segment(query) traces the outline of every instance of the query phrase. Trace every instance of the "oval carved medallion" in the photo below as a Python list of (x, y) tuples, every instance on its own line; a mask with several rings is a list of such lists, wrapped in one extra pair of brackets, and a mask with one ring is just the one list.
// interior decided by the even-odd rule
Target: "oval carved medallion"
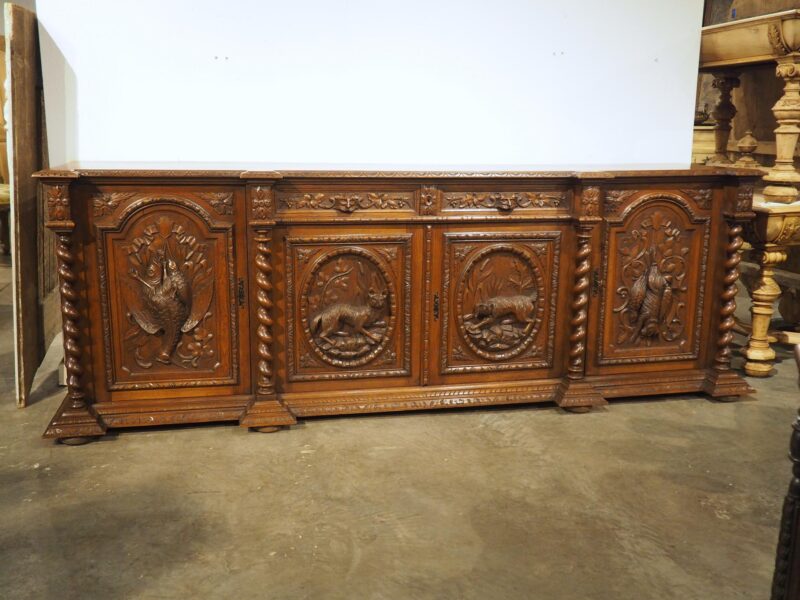
[(394, 285), (390, 274), (379, 257), (363, 248), (350, 247), (336, 250), (325, 255), (313, 265), (304, 284), (301, 305), (302, 324), (310, 346), (317, 357), (328, 364), (342, 368), (352, 368), (368, 364), (385, 350), (391, 339), (397, 311)]
[(468, 257), (457, 291), (456, 320), (459, 332), (469, 349), (482, 358), (495, 361), (507, 360), (523, 353), (529, 347), (541, 325), (544, 312), (544, 304), (540, 296), (545, 289), (543, 276), (540, 267), (528, 248), (510, 244), (497, 244), (484, 248)]

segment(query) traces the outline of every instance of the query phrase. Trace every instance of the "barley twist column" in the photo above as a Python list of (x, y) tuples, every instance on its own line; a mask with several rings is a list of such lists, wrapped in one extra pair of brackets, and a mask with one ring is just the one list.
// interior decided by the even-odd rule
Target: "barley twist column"
[(256, 279), (257, 293), (257, 319), (258, 323), (257, 330), (258, 343), (257, 347), (258, 359), (257, 367), (258, 371), (257, 392), (262, 395), (274, 395), (271, 346), (273, 341), (272, 334), (273, 321), (271, 315), (273, 304), (271, 297), (273, 286), (271, 282), (272, 275), (271, 256), (271, 236), (269, 232), (264, 230), (256, 232), (256, 257), (255, 261), (257, 269)]
[(726, 257), (724, 268), (723, 290), (721, 296), (720, 323), (718, 327), (719, 335), (717, 342), (717, 350), (714, 362), (714, 369), (718, 371), (730, 371), (731, 355), (730, 347), (733, 340), (734, 315), (736, 308), (735, 298), (738, 290), (736, 283), (739, 277), (738, 266), (741, 260), (739, 251), (743, 245), (742, 232), (742, 226), (734, 221), (728, 221), (728, 241), (725, 249)]
[(64, 362), (67, 378), (67, 395), (42, 437), (55, 438), (68, 445), (77, 445), (85, 443), (105, 434), (105, 426), (93, 411), (85, 391), (81, 322), (82, 315), (81, 304), (82, 297), (78, 289), (80, 279), (76, 267), (78, 262), (76, 254), (74, 234), (76, 226), (72, 219), (68, 182), (59, 180), (42, 184), (43, 195), (47, 204), (47, 227), (55, 232), (56, 253), (61, 305), (64, 355)]

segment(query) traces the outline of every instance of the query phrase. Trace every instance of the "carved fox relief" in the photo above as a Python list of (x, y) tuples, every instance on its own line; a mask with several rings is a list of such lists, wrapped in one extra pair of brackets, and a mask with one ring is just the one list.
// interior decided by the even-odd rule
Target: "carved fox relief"
[(541, 321), (541, 312), (539, 308), (539, 288), (542, 283), (539, 271), (525, 249), (520, 246), (502, 246), (490, 247), (472, 256), (461, 253), (467, 264), (459, 286), (457, 320), (463, 338), (469, 348), (477, 355), (493, 361), (505, 360), (521, 354), (529, 348)]
[(150, 369), (159, 364), (191, 368), (215, 366), (216, 358), (213, 335), (204, 325), (211, 316), (210, 307), (214, 289), (212, 270), (205, 245), (187, 231), (185, 226), (165, 217), (160, 217), (145, 227), (141, 235), (133, 239), (130, 245), (124, 248), (128, 259), (128, 276), (122, 278), (126, 288), (127, 316), (130, 327), (124, 336), (124, 344), (132, 346), (135, 363), (143, 369)]
[(344, 368), (366, 365), (384, 351), (391, 336), (394, 321), (393, 296), (390, 280), (384, 273), (378, 260), (368, 252), (341, 252), (323, 260), (314, 267), (308, 277), (303, 298), (304, 326), (308, 339), (316, 357), (331, 365)]

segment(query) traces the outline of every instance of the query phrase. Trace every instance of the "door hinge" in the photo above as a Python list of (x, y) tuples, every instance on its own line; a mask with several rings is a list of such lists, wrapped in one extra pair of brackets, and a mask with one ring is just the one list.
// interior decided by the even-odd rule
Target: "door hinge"
[(600, 268), (595, 268), (592, 273), (591, 295), (596, 297), (599, 293), (601, 287), (600, 274)]
[(238, 301), (239, 307), (243, 307), (245, 304), (245, 291), (244, 282), (241, 277), (238, 281)]
[(439, 318), (440, 306), (439, 296), (437, 292), (433, 297), (433, 314), (434, 320), (438, 320)]

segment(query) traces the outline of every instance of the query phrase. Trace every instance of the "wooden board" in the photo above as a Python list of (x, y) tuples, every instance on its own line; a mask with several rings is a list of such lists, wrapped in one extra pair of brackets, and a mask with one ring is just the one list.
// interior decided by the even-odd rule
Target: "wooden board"
[[(37, 188), (30, 175), (42, 167), (41, 138), (41, 71), (38, 47), (37, 21), (33, 13), (17, 5), (6, 4), (4, 8), (7, 32), (6, 39), (7, 104), (6, 114), (11, 116), (8, 125), (8, 146), (11, 193), (11, 234), (12, 252), (16, 387), (16, 398), (19, 406), (26, 406), (34, 376), (48, 344), (52, 339), (52, 331), (46, 338), (43, 326), (42, 296), (43, 292), (39, 274), (44, 236), (40, 229), (41, 222)], [(55, 305), (49, 301), (49, 313), (53, 312)]]

